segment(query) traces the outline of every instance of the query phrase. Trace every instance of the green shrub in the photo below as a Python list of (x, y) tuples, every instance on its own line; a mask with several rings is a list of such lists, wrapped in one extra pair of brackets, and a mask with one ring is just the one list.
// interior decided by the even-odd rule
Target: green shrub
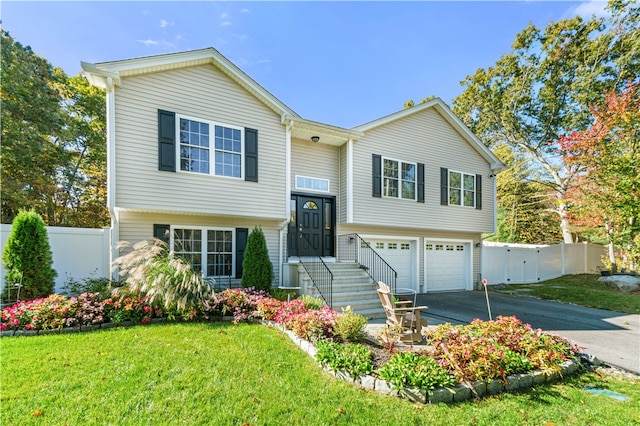
[(146, 295), (152, 303), (156, 302), (163, 303), (166, 308), (174, 305), (178, 309), (190, 309), (205, 301), (212, 291), (200, 273), (196, 272), (187, 261), (171, 252), (166, 243), (158, 239), (150, 241), (143, 241), (133, 244), (122, 242), (118, 244), (118, 249), (131, 249), (128, 253), (117, 258), (114, 262), (114, 268), (118, 268), (120, 274), (124, 279), (125, 287), (113, 289), (116, 294), (128, 291), (132, 293)]
[(69, 278), (65, 283), (63, 287), (67, 295), (72, 296), (77, 296), (84, 293), (98, 293), (103, 297), (107, 297), (111, 290), (112, 284), (109, 278), (100, 278), (88, 277), (78, 281), (73, 278)]
[(433, 358), (419, 355), (413, 352), (399, 352), (393, 356), (390, 360), (377, 371), (378, 375), (383, 379), (388, 381), (397, 389), (411, 388), (429, 391), (439, 387), (455, 386), (457, 382), (453, 376), (444, 368), (439, 365)]
[(278, 288), (272, 288), (269, 290), (269, 294), (275, 299), (276, 299), (280, 301), (288, 301), (290, 297), (290, 293), (286, 290)]
[(367, 319), (363, 316), (353, 312), (352, 308), (349, 305), (347, 308), (343, 308), (343, 312), (337, 316), (333, 329), (335, 335), (344, 341), (351, 342), (356, 342), (362, 340), (365, 335), (364, 329), (367, 323)]
[(318, 297), (314, 297), (310, 295), (301, 295), (298, 299), (304, 302), (306, 308), (310, 310), (320, 310), (325, 305), (325, 301), (322, 298)]
[(243, 272), (241, 282), (242, 287), (252, 287), (258, 290), (263, 290), (268, 292), (271, 289), (273, 277), (273, 266), (270, 260), (265, 238), (262, 229), (257, 225), (249, 235), (243, 261)]
[(316, 358), (322, 365), (326, 366), (335, 371), (344, 371), (353, 377), (357, 377), (364, 374), (369, 374), (373, 371), (372, 356), (370, 349), (364, 345), (351, 343), (345, 344), (341, 344), (329, 341), (319, 341), (316, 346), (317, 350), (316, 354)]
[(4, 249), (2, 260), (7, 271), (5, 288), (2, 296), (3, 302), (17, 301), (17, 290), (21, 300), (30, 300), (48, 296), (54, 292), (54, 278), (58, 275), (52, 267), (53, 262), (52, 255), (45, 225), (40, 215), (33, 210), (21, 210), (13, 221), (13, 226)]

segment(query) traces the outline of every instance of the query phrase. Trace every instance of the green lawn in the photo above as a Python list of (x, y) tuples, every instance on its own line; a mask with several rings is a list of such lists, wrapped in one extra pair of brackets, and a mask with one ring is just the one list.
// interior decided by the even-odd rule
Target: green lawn
[(571, 303), (589, 307), (604, 309), (627, 313), (640, 314), (640, 292), (626, 293), (609, 288), (597, 280), (601, 276), (597, 275), (580, 274), (582, 275), (569, 275), (537, 284), (510, 285), (502, 290), (505, 291), (531, 295), (537, 297)]
[[(621, 425), (640, 424), (640, 381), (599, 375), (592, 373), (574, 377), (563, 383), (541, 386), (526, 392), (507, 394), (459, 404), (425, 406), (359, 389), (322, 371), (317, 364), (280, 332), (262, 325), (242, 324), (175, 323), (103, 330), (88, 333), (4, 338), (0, 340), (1, 424), (102, 425), (200, 424), (205, 425), (408, 425), (412, 424), (459, 425)], [(630, 396), (625, 402), (600, 395), (595, 396), (582, 389), (586, 385), (609, 389)]]

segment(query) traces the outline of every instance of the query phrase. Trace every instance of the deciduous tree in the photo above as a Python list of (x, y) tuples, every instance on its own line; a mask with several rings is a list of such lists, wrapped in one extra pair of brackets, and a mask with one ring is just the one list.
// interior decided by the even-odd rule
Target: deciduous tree
[(34, 208), (48, 225), (98, 227), (108, 225), (108, 213), (106, 209), (106, 166), (105, 95), (103, 90), (91, 86), (82, 75), (70, 78), (60, 69), (53, 67), (49, 62), (15, 40), (7, 32), (1, 31), (2, 66), (0, 70), (2, 85), (1, 133), (2, 141), (0, 178), (2, 186), (1, 212), (3, 223), (10, 223), (21, 208)]
[(564, 162), (580, 169), (580, 184), (571, 193), (573, 202), (577, 204), (575, 219), (605, 228), (610, 242), (610, 254), (612, 265), (615, 272), (616, 262), (613, 252), (614, 244), (627, 252), (633, 267), (640, 262), (640, 83), (629, 84), (622, 92), (609, 91), (606, 95), (606, 102), (601, 106), (592, 108), (593, 122), (587, 129), (574, 132), (560, 139), (560, 150), (564, 157)]
[(564, 163), (558, 149), (559, 137), (573, 130), (585, 129), (590, 122), (589, 106), (601, 104), (603, 91), (621, 87), (625, 79), (638, 79), (638, 50), (630, 51), (638, 46), (638, 5), (636, 1), (611, 1), (608, 7), (612, 17), (608, 20), (592, 18), (586, 21), (579, 17), (549, 23), (543, 31), (531, 25), (516, 36), (512, 52), (502, 56), (493, 67), (478, 70), (463, 82), (464, 92), (453, 101), (453, 110), (487, 146), (494, 148), (503, 144), (511, 147), (517, 155), (527, 159), (539, 176), (538, 183), (553, 188), (554, 210), (558, 216), (564, 242), (573, 242), (569, 219), (569, 204), (568, 195), (578, 171), (576, 165)]

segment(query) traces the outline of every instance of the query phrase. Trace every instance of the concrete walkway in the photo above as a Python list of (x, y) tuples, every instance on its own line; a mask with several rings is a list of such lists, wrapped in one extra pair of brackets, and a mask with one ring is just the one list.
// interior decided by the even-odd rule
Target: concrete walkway
[[(527, 297), (509, 295), (490, 291), (489, 296), (492, 318), (499, 315), (508, 316), (514, 315), (524, 322), (548, 332), (557, 334), (567, 338), (582, 348), (583, 352), (589, 353), (608, 364), (640, 375), (640, 316), (598, 309), (587, 308), (575, 305)], [(476, 318), (488, 321), (489, 317), (484, 292), (478, 291), (418, 294), (417, 305), (428, 305), (428, 310), (422, 313), (428, 320), (430, 326), (448, 322), (454, 324), (467, 324)], [(372, 335), (384, 325), (384, 320), (372, 320), (367, 327), (367, 332)]]

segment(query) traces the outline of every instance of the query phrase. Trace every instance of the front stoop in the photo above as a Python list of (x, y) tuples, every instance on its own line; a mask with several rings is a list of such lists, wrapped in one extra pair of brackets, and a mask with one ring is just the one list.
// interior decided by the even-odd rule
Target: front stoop
[[(333, 298), (332, 309), (340, 312), (344, 308), (350, 305), (354, 312), (364, 316), (368, 319), (384, 318), (385, 316), (380, 300), (377, 293), (377, 285), (369, 276), (356, 262), (336, 262), (326, 264), (334, 275), (333, 288)], [(319, 295), (318, 291), (314, 286), (303, 266), (298, 265), (298, 279), (301, 294), (308, 294), (318, 297)]]

